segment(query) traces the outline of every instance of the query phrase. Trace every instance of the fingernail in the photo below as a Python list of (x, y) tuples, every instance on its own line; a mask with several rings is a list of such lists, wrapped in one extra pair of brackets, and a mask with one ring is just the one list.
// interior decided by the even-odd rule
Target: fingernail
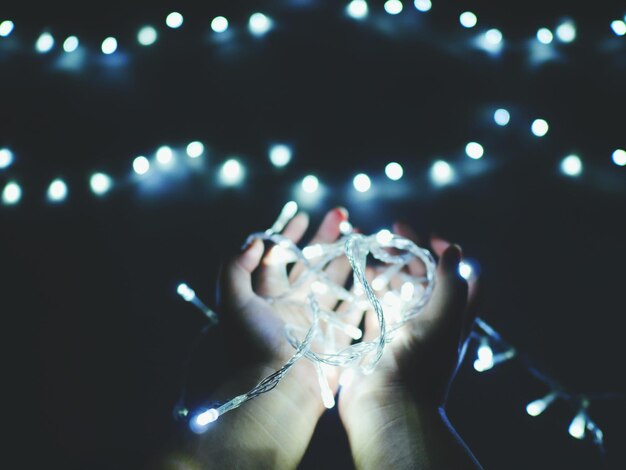
[(250, 247), (256, 239), (257, 238), (252, 237), (248, 237), (243, 244), (240, 249), (241, 251), (245, 251), (250, 248)]
[(349, 218), (349, 214), (348, 210), (344, 207), (343, 206), (339, 206), (334, 210), (337, 210), (341, 215), (344, 220), (346, 220)]

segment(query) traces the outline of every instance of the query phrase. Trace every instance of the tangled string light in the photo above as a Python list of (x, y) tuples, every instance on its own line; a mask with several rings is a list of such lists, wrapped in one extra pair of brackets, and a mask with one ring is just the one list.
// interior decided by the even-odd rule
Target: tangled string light
[[(430, 252), (407, 239), (393, 234), (386, 230), (367, 236), (353, 232), (349, 223), (341, 226), (343, 234), (335, 243), (310, 245), (301, 249), (291, 240), (279, 233), (297, 212), (297, 204), (292, 201), (285, 205), (274, 225), (264, 232), (252, 233), (246, 243), (259, 239), (275, 244), (272, 255), (287, 263), (299, 262), (304, 268), (285, 293), (267, 298), (270, 303), (287, 302), (295, 308), (308, 310), (308, 329), (288, 322), (285, 327), (285, 339), (294, 349), (294, 354), (280, 369), (265, 378), (249, 391), (232, 399), (218, 407), (203, 411), (192, 418), (191, 427), (197, 432), (206, 430), (206, 425), (225, 413), (264, 393), (272, 390), (299, 360), (305, 359), (313, 363), (317, 372), (322, 400), (328, 409), (334, 406), (334, 397), (323, 366), (358, 368), (365, 374), (371, 373), (382, 357), (386, 344), (393, 340), (394, 335), (404, 324), (423, 310), (431, 297), (435, 280), (435, 262)], [(340, 349), (335, 344), (334, 330), (338, 330), (354, 340), (361, 340), (362, 334), (360, 329), (343, 321), (349, 314), (369, 310), (374, 311), (379, 331), (378, 337), (367, 341), (361, 341)], [(323, 269), (330, 263), (345, 255), (352, 270), (352, 287), (348, 288), (331, 280)], [(330, 293), (349, 307), (340, 312), (323, 309), (317, 297)], [(185, 284), (181, 284), (177, 291), (186, 300), (194, 303), (211, 319), (216, 318), (201, 302), (197, 301), (194, 292)], [(424, 275), (417, 277), (402, 270), (415, 259), (424, 266)], [(366, 275), (366, 266), (376, 263), (375, 277), (370, 281)], [(307, 300), (301, 300), (303, 291)]]

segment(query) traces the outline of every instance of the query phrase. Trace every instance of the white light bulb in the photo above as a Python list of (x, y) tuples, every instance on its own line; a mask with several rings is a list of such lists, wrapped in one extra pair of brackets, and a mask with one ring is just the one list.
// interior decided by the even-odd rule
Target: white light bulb
[(70, 53), (74, 51), (78, 48), (79, 44), (79, 39), (75, 36), (68, 36), (63, 43), (63, 49), (66, 53)]
[(149, 171), (150, 167), (150, 163), (148, 159), (146, 157), (142, 156), (137, 156), (133, 161), (133, 169), (137, 175), (143, 175), (145, 174)]
[(192, 141), (194, 142), (191, 142), (187, 145), (186, 150), (187, 155), (191, 158), (197, 158), (201, 156), (204, 152), (204, 146), (202, 142), (196, 141)]
[(93, 174), (90, 178), (90, 187), (93, 193), (98, 196), (106, 194), (112, 187), (112, 180), (110, 176), (103, 173), (98, 172)]
[(311, 285), (311, 290), (315, 293), (319, 295), (323, 295), (327, 293), (328, 291), (328, 286), (325, 284), (319, 281), (314, 281)]
[(177, 288), (177, 294), (186, 301), (191, 302), (196, 296), (196, 295), (193, 289), (189, 287), (186, 283), (180, 283)]
[(44, 32), (39, 37), (36, 42), (35, 47), (38, 53), (46, 53), (50, 51), (54, 46), (54, 42), (55, 44), (54, 38), (50, 33)]
[(614, 33), (618, 36), (622, 36), (626, 35), (626, 22), (625, 22), (621, 20), (614, 20), (616, 21), (612, 21), (610, 26)]
[(491, 369), (494, 365), (494, 359), (493, 352), (491, 348), (487, 342), (482, 342), (477, 351), (477, 358), (474, 362), (474, 367), (478, 372), (482, 372)]
[(431, 0), (414, 0), (414, 5), (417, 10), (422, 12), (426, 12), (430, 10), (432, 8), (432, 4)]
[(353, 228), (352, 224), (348, 221), (345, 220), (340, 222), (339, 226), (339, 230), (341, 234), (346, 235), (352, 233), (353, 229)]
[(7, 37), (10, 35), (14, 28), (14, 24), (12, 21), (8, 20), (3, 20), (5, 21), (0, 22), (0, 37)]
[(7, 148), (1, 148), (0, 151), (0, 169), (4, 169), (9, 167), (13, 162), (14, 158), (13, 154), (11, 150)]
[(564, 43), (569, 43), (575, 40), (576, 36), (576, 28), (573, 22), (568, 20), (560, 24), (556, 29), (556, 35), (559, 40)]
[(543, 44), (550, 44), (553, 40), (553, 35), (551, 31), (549, 29), (545, 28), (540, 28), (537, 32), (536, 36), (538, 41)]
[(292, 151), (290, 147), (286, 145), (282, 144), (278, 144), (272, 146), (269, 151), (269, 158), (273, 166), (280, 168), (286, 166), (291, 161), (292, 155)]
[(353, 180), (353, 185), (355, 189), (359, 192), (363, 193), (369, 191), (371, 187), (371, 181), (369, 177), (364, 173), (360, 173), (355, 176)]
[(319, 181), (317, 177), (313, 175), (308, 175), (303, 178), (301, 185), (303, 190), (307, 193), (313, 193), (317, 191), (319, 187)]
[(172, 149), (168, 146), (161, 146), (156, 152), (156, 159), (158, 163), (162, 165), (166, 165), (170, 164), (173, 160), (173, 153)]
[(56, 203), (61, 202), (66, 199), (68, 193), (68, 189), (66, 183), (61, 179), (57, 178), (51, 182), (48, 188), (47, 197), (50, 202)]
[(526, 412), (531, 416), (535, 417), (539, 415), (557, 398), (557, 394), (555, 392), (551, 392), (546, 396), (528, 403), (526, 407)]
[(226, 161), (222, 166), (219, 173), (220, 179), (223, 184), (228, 186), (232, 186), (237, 185), (242, 182), (244, 175), (244, 171), (241, 163), (237, 159), (231, 158)]
[(401, 287), (400, 293), (400, 297), (402, 301), (407, 302), (411, 301), (414, 295), (415, 291), (415, 286), (413, 283), (409, 282), (404, 282)]
[(487, 43), (493, 46), (497, 46), (501, 43), (503, 38), (502, 34), (498, 29), (492, 28), (485, 33), (485, 39)]
[(209, 424), (215, 421), (219, 418), (219, 410), (211, 408), (213, 409), (206, 410), (196, 415), (189, 423), (190, 428), (194, 433), (199, 434), (205, 432), (208, 428)]
[(481, 159), (484, 154), (484, 150), (482, 145), (476, 142), (470, 142), (466, 145), (465, 150), (467, 156), (473, 159)]
[(391, 15), (396, 15), (400, 13), (403, 9), (403, 5), (401, 1), (399, 0), (387, 0), (384, 5), (384, 8), (387, 13)]
[(430, 172), (430, 177), (432, 182), (437, 185), (444, 185), (449, 183), (453, 180), (454, 176), (454, 172), (450, 164), (442, 160), (437, 160), (432, 166)]
[(497, 125), (502, 126), (507, 126), (510, 121), (510, 114), (507, 109), (501, 108), (497, 109), (494, 113), (494, 120)]
[(387, 164), (385, 168), (385, 173), (388, 178), (394, 181), (400, 180), (403, 176), (403, 168), (400, 164), (395, 162), (390, 162), (392, 163)]
[(465, 280), (469, 280), (472, 276), (473, 272), (473, 268), (472, 265), (465, 261), (461, 261), (458, 266), (458, 271), (460, 276), (464, 278)]
[(184, 20), (183, 17), (180, 13), (176, 12), (171, 12), (173, 13), (168, 14), (166, 18), (166, 25), (172, 29), (176, 29), (182, 26)]
[(265, 34), (271, 29), (273, 25), (273, 21), (263, 13), (255, 13), (250, 16), (248, 24), (248, 29), (253, 35), (260, 36)]
[(211, 22), (211, 28), (214, 32), (218, 33), (222, 33), (226, 31), (229, 27), (229, 23), (227, 19), (223, 16), (216, 16)]
[(14, 205), (18, 203), (21, 199), (22, 195), (22, 190), (20, 186), (16, 182), (10, 181), (5, 186), (2, 192), (2, 200), (3, 204), (8, 205)]
[(467, 11), (461, 14), (459, 18), (459, 21), (462, 26), (466, 28), (473, 28), (477, 23), (477, 18), (476, 16), (473, 12)]
[(576, 155), (571, 155), (567, 156), (561, 161), (560, 168), (561, 171), (564, 175), (574, 177), (579, 176), (582, 172), (583, 167), (581, 159)]
[(573, 419), (570, 424), (568, 430), (569, 434), (573, 437), (580, 440), (584, 438), (586, 425), (587, 425), (587, 420), (585, 411), (581, 410)]
[(117, 40), (113, 37), (108, 37), (102, 42), (101, 47), (101, 49), (104, 54), (109, 55), (114, 53), (117, 49)]
[(355, 19), (362, 19), (368, 16), (368, 6), (366, 0), (352, 0), (346, 7), (346, 13), (351, 17)]
[(537, 119), (535, 120), (534, 120), (531, 126), (531, 130), (534, 135), (538, 137), (542, 137), (546, 135), (549, 129), (549, 124), (543, 119)]
[(143, 26), (139, 31), (137, 35), (137, 40), (140, 44), (144, 46), (148, 46), (154, 44), (158, 38), (158, 34), (155, 28), (151, 26)]
[(303, 248), (302, 252), (304, 257), (309, 260), (318, 257), (322, 256), (324, 252), (322, 246), (318, 244), (314, 244), (316, 245), (311, 245), (304, 248)]
[(622, 166), (626, 166), (626, 150), (620, 149), (616, 149), (612, 154), (612, 160), (615, 165)]
[(375, 238), (377, 242), (378, 243), (382, 245), (386, 245), (390, 243), (393, 239), (393, 235), (390, 231), (386, 229), (382, 229), (376, 234)]

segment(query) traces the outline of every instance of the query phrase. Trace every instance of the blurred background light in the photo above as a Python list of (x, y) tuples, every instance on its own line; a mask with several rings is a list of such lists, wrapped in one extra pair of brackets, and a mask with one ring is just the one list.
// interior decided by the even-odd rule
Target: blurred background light
[(353, 185), (355, 189), (359, 192), (363, 193), (369, 191), (371, 187), (371, 182), (370, 177), (363, 173), (359, 173), (354, 177), (353, 181)]
[(351, 17), (355, 19), (362, 19), (368, 16), (368, 6), (366, 0), (352, 0), (346, 7), (346, 13)]
[(197, 158), (201, 156), (204, 152), (204, 146), (202, 142), (196, 141), (192, 141), (194, 142), (191, 142), (187, 145), (186, 150), (187, 155), (191, 158)]
[(492, 28), (485, 32), (485, 39), (487, 43), (492, 45), (494, 46), (498, 46), (502, 42), (503, 36), (500, 30), (496, 29), (497, 28)]
[(403, 3), (399, 0), (387, 0), (384, 4), (384, 8), (387, 13), (391, 15), (396, 15), (402, 12), (403, 8)]
[(14, 160), (14, 156), (11, 150), (7, 148), (1, 148), (0, 151), (0, 169), (4, 169), (9, 167), (13, 162)]
[(62, 179), (58, 178), (51, 182), (48, 188), (47, 195), (48, 201), (55, 203), (63, 202), (66, 198), (68, 193), (68, 189), (66, 183)]
[(561, 171), (564, 175), (574, 177), (579, 176), (582, 172), (583, 167), (581, 159), (576, 155), (567, 155), (561, 162), (560, 167)]
[(156, 152), (156, 159), (159, 164), (164, 165), (169, 165), (173, 160), (173, 153), (172, 149), (168, 146), (161, 146)]
[(576, 28), (574, 24), (571, 20), (566, 20), (559, 25), (556, 29), (556, 35), (559, 40), (564, 43), (568, 43), (573, 42), (576, 38), (577, 33)]
[(108, 37), (102, 42), (101, 47), (101, 49), (104, 54), (109, 55), (114, 53), (117, 49), (117, 40), (113, 37)]
[(273, 166), (280, 168), (288, 165), (292, 158), (292, 151), (290, 147), (284, 144), (277, 144), (270, 147), (269, 152), (269, 159)]
[(214, 32), (218, 33), (222, 33), (226, 31), (229, 27), (229, 23), (227, 19), (223, 16), (216, 16), (211, 22), (211, 28)]
[(404, 173), (403, 168), (399, 163), (395, 162), (391, 162), (386, 165), (385, 169), (385, 173), (388, 178), (394, 181), (396, 181), (402, 178)]
[(259, 36), (266, 34), (273, 26), (273, 21), (269, 17), (262, 13), (257, 12), (252, 14), (249, 19), (248, 26), (249, 31), (254, 35)]
[(543, 44), (550, 44), (553, 40), (553, 35), (551, 31), (547, 28), (543, 27), (545, 28), (540, 28), (537, 32), (536, 36), (538, 41)]
[(496, 124), (500, 126), (507, 126), (510, 120), (510, 114), (506, 109), (502, 108), (498, 109), (494, 112), (494, 120)]
[(426, 12), (430, 10), (432, 8), (432, 4), (431, 0), (414, 0), (414, 5), (417, 10), (422, 12)]
[(63, 43), (63, 49), (66, 53), (70, 53), (74, 51), (78, 48), (79, 44), (79, 39), (75, 36), (68, 36)]
[(0, 23), (0, 37), (8, 37), (12, 32), (14, 28), (14, 23), (10, 20), (5, 20), (1, 22)]
[(438, 160), (433, 163), (430, 172), (430, 178), (433, 183), (440, 186), (445, 185), (453, 181), (454, 176), (454, 172), (451, 166), (448, 162), (442, 160)]
[(144, 156), (137, 156), (133, 161), (133, 169), (135, 173), (139, 175), (143, 175), (147, 173), (149, 171), (150, 167), (150, 163), (148, 159)]
[(626, 22), (621, 20), (615, 20), (613, 21), (612, 21), (610, 26), (614, 33), (618, 36), (622, 36), (626, 35)]
[(476, 15), (472, 12), (468, 11), (462, 13), (459, 17), (459, 21), (462, 26), (466, 28), (473, 28), (477, 23), (477, 19)]
[(467, 156), (473, 159), (481, 159), (484, 154), (484, 149), (482, 145), (476, 142), (470, 142), (466, 145), (465, 150)]
[(106, 194), (112, 187), (112, 180), (110, 176), (103, 173), (98, 172), (93, 174), (90, 178), (90, 188), (94, 194), (100, 196)]
[(534, 135), (538, 137), (542, 137), (546, 135), (549, 129), (549, 127), (548, 122), (543, 119), (535, 119), (532, 124), (531, 126), (531, 130)]
[(172, 29), (176, 29), (182, 26), (184, 20), (182, 15), (178, 12), (172, 12), (166, 16), (166, 25)]
[(303, 178), (301, 185), (304, 192), (311, 194), (317, 191), (319, 187), (319, 181), (317, 177), (313, 175), (308, 175)]
[(54, 42), (55, 42), (53, 37), (50, 33), (44, 32), (39, 37), (36, 42), (35, 47), (36, 51), (40, 53), (46, 53), (50, 51), (54, 46)]
[(242, 166), (240, 162), (235, 158), (231, 158), (224, 162), (219, 172), (219, 178), (222, 183), (227, 186), (235, 186), (239, 184), (243, 181), (244, 175), (244, 171)]
[(18, 203), (21, 199), (22, 195), (22, 189), (17, 183), (13, 181), (9, 181), (5, 186), (2, 192), (2, 200), (3, 204), (8, 205), (14, 205)]
[(612, 160), (616, 165), (621, 166), (626, 166), (626, 150), (620, 149), (616, 149), (612, 154)]
[(148, 46), (154, 44), (158, 38), (158, 34), (155, 28), (151, 26), (143, 26), (139, 31), (137, 35), (137, 40), (140, 44), (144, 46)]

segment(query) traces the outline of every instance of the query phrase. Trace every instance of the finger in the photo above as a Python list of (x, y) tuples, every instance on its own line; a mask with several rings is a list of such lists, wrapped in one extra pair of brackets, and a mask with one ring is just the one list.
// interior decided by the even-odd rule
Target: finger
[[(257, 290), (259, 294), (265, 297), (272, 297), (280, 295), (287, 291), (289, 287), (289, 282), (287, 272), (287, 264), (293, 261), (293, 257), (291, 252), (285, 248), (275, 244), (270, 250), (268, 250), (263, 258), (257, 279)], [(308, 226), (308, 215), (305, 213), (299, 213), (287, 224), (283, 231), (282, 235), (296, 244), (305, 233)]]
[(467, 282), (459, 275), (458, 266), (463, 252), (458, 245), (449, 245), (447, 249), (442, 253), (437, 268), (435, 289), (429, 302), (422, 314), (417, 317), (415, 332), (420, 336), (429, 337), (435, 336), (447, 338), (457, 344), (460, 339), (464, 325), (465, 313), (467, 302)]
[(252, 286), (251, 274), (256, 269), (260, 262), (263, 251), (263, 243), (260, 239), (255, 239), (239, 254), (230, 260), (225, 266), (220, 275), (220, 280), (221, 292), (225, 295), (219, 301), (230, 307), (240, 308), (246, 305), (255, 295)]
[[(309, 243), (309, 245), (330, 243), (334, 242), (340, 235), (339, 224), (348, 218), (348, 214), (346, 209), (339, 207), (328, 212), (325, 216), (316, 233)], [(304, 263), (296, 263), (291, 271), (289, 278), (292, 282), (300, 276), (304, 270)]]
[(431, 246), (433, 250), (437, 257), (441, 257), (446, 249), (452, 244), (450, 242), (436, 235), (431, 235)]

